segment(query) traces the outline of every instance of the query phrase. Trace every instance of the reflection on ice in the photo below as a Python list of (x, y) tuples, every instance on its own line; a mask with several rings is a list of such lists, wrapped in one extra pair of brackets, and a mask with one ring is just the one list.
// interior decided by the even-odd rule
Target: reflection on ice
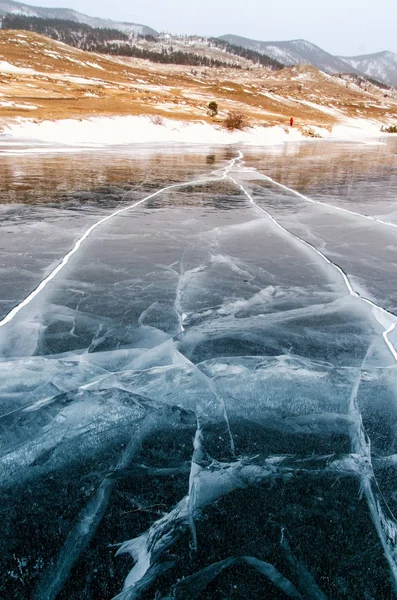
[[(163, 183), (153, 190), (147, 181), (128, 196), (128, 205), (103, 202), (97, 214), (80, 205), (81, 224), (60, 210), (65, 231), (54, 251), (60, 263), (34, 243), (28, 265), (37, 260), (44, 284), (32, 292), (23, 273), (12, 284), (17, 312), (6, 302), (1, 329), (0, 479), (4, 498), (0, 511), (5, 530), (0, 546), (4, 557), (4, 587), (7, 597), (72, 600), (82, 598), (214, 598), (233, 597), (384, 599), (392, 594), (397, 581), (394, 473), (396, 462), (396, 375), (393, 290), (382, 249), (372, 228), (382, 224), (358, 225), (351, 214), (349, 230), (336, 210), (327, 218), (323, 205), (313, 205), (287, 189), (276, 191), (251, 169), (253, 158), (234, 152), (210, 161), (212, 174), (188, 164), (179, 181), (167, 184), (162, 162), (154, 179)], [(362, 251), (369, 239), (371, 246), (364, 261)], [(382, 302), (389, 290), (392, 295), (389, 305)]]

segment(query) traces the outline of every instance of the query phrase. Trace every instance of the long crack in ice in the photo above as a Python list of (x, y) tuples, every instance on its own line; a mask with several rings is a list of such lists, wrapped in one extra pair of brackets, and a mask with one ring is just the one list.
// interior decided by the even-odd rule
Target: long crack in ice
[[(146, 587), (144, 578), (152, 579), (149, 575), (163, 551), (180, 536), (181, 530), (190, 526), (193, 537), (193, 548), (197, 548), (197, 543), (194, 520), (205, 506), (235, 489), (255, 485), (270, 477), (293, 477), (298, 464), (301, 474), (304, 469), (305, 461), (297, 461), (292, 457), (269, 458), (260, 465), (240, 460), (223, 464), (217, 463), (205, 464), (198, 458), (204, 451), (201, 427), (198, 419), (189, 479), (189, 489), (187, 495), (164, 517), (152, 524), (148, 531), (137, 538), (124, 543), (118, 552), (129, 552), (136, 562), (125, 582), (123, 591), (117, 598), (123, 599), (139, 597), (138, 586)], [(360, 478), (374, 524), (385, 552), (395, 582), (397, 582), (397, 561), (393, 544), (396, 528), (394, 518), (388, 510), (387, 518), (381, 508), (379, 497), (374, 494), (372, 485), (376, 482), (372, 467), (369, 444), (362, 423), (362, 418), (355, 403), (361, 378), (359, 377), (353, 390), (350, 406), (349, 420), (352, 431), (352, 454), (341, 457), (315, 457), (314, 462), (320, 468), (308, 469), (310, 473), (333, 471), (339, 475), (354, 475)], [(222, 173), (222, 179), (228, 179), (239, 188), (254, 206), (265, 214), (279, 229), (319, 256), (341, 276), (350, 296), (370, 306), (377, 321), (384, 327), (383, 338), (395, 361), (397, 361), (397, 352), (389, 336), (395, 328), (397, 320), (395, 316), (355, 291), (346, 273), (313, 245), (286, 229), (264, 209), (258, 205), (248, 191), (230, 175), (231, 171), (247, 171), (242, 166), (243, 153), (239, 153), (228, 166), (213, 173)], [(286, 544), (303, 588), (310, 589), (312, 598), (326, 598), (309, 572), (296, 561), (285, 538), (282, 544)], [(208, 570), (215, 575), (230, 564), (230, 558), (213, 565), (186, 580), (187, 584), (199, 581)], [(244, 560), (269, 576), (272, 566), (250, 557), (233, 560)], [(221, 400), (208, 377), (202, 374), (206, 379), (206, 385), (222, 405)], [(179, 294), (176, 305), (180, 318), (182, 314)], [(297, 590), (290, 589), (290, 596), (301, 597)], [(234, 452), (233, 439), (228, 425), (233, 454)], [(224, 418), (229, 424), (225, 406)]]
[[(44, 278), (32, 292), (22, 301), (9, 312), (0, 322), (0, 328), (14, 319), (17, 314), (26, 306), (31, 303), (34, 299), (47, 285), (50, 281), (54, 279), (57, 275), (68, 263), (71, 257), (78, 252), (82, 244), (92, 233), (96, 229), (105, 223), (117, 216), (133, 209), (143, 204), (149, 200), (163, 193), (173, 189), (195, 185), (202, 185), (211, 182), (220, 181), (220, 177), (208, 178), (179, 183), (164, 187), (136, 202), (125, 207), (121, 208), (102, 218), (89, 227), (77, 241), (71, 250), (63, 257), (61, 261), (46, 278)], [(226, 178), (230, 169), (235, 164), (232, 160), (230, 167), (225, 168), (225, 172), (222, 178)]]
[[(363, 428), (362, 419), (357, 403), (357, 394), (361, 378), (360, 376), (353, 389), (350, 404), (350, 413), (356, 424), (352, 436), (353, 452), (367, 460), (367, 468), (363, 470), (360, 462), (357, 472), (361, 480), (362, 488), (365, 495), (373, 522), (383, 547), (392, 575), (395, 589), (397, 590), (397, 522), (386, 503), (378, 487), (372, 468), (370, 448), (370, 443)], [(350, 295), (371, 306), (375, 319), (385, 328), (382, 334), (384, 340), (393, 358), (397, 363), (397, 351), (389, 337), (396, 327), (397, 319), (394, 315), (375, 303), (356, 292), (346, 273), (335, 263), (313, 245), (285, 228), (269, 213), (256, 203), (254, 199), (244, 186), (228, 175), (229, 179), (240, 189), (254, 206), (261, 211), (282, 231), (313, 251), (340, 274)], [(286, 189), (307, 200), (302, 194), (278, 183), (281, 188)], [(266, 178), (275, 184), (274, 179)], [(241, 159), (237, 163), (241, 165)]]
[[(155, 562), (185, 530), (190, 528), (193, 539), (192, 549), (197, 548), (195, 519), (203, 508), (233, 490), (255, 486), (266, 480), (294, 477), (295, 471), (311, 473), (335, 472), (340, 476), (358, 476), (369, 507), (371, 517), (381, 542), (397, 589), (396, 521), (377, 486), (372, 466), (370, 444), (364, 429), (357, 399), (365, 357), (351, 394), (347, 424), (350, 429), (352, 443), (351, 454), (337, 457), (324, 456), (312, 457), (310, 465), (292, 456), (283, 456), (267, 458), (233, 459), (233, 462), (217, 462), (207, 455), (204, 445), (200, 406), (196, 406), (197, 425), (186, 496), (168, 513), (151, 525), (148, 530), (138, 537), (121, 545), (118, 554), (128, 552), (136, 562), (125, 581), (124, 590), (117, 598), (135, 598), (157, 577), (161, 568), (168, 568), (168, 563), (161, 565)], [(350, 296), (370, 306), (377, 321), (383, 328), (382, 336), (393, 358), (397, 363), (397, 351), (390, 338), (397, 324), (397, 317), (370, 300), (361, 296), (354, 288), (347, 274), (313, 245), (286, 229), (263, 208), (257, 204), (248, 190), (231, 176), (231, 171), (248, 172), (242, 165), (243, 153), (239, 152), (225, 167), (212, 173), (216, 176), (168, 186), (99, 220), (83, 234), (54, 270), (17, 306), (0, 323), (0, 327), (12, 321), (21, 310), (30, 303), (63, 268), (96, 228), (118, 215), (134, 208), (168, 190), (180, 187), (229, 180), (242, 191), (249, 202), (268, 217), (273, 224), (333, 268), (342, 279)], [(36, 598), (55, 598), (80, 554), (88, 544), (104, 513), (116, 478), (128, 469), (138, 443), (131, 438), (131, 443), (122, 453), (111, 478), (104, 479), (91, 500), (81, 512), (53, 567), (45, 575), (37, 591)], [(245, 556), (226, 559), (209, 566), (174, 586), (183, 593), (184, 585), (189, 587), (210, 573), (215, 577), (225, 568), (243, 562), (251, 566), (268, 578), (289, 596), (300, 598), (300, 591), (270, 564), (253, 557)], [(210, 377), (176, 349), (175, 341), (170, 339), (178, 363), (185, 363), (204, 385), (221, 407), (229, 435), (231, 451), (234, 458), (235, 449), (225, 402)], [(284, 534), (282, 545), (299, 577), (301, 587), (311, 590), (311, 597), (321, 599), (325, 597), (310, 574), (295, 558)], [(179, 319), (178, 335), (184, 335), (184, 314), (182, 310), (182, 282), (186, 274), (181, 267), (177, 286), (174, 307)], [(264, 176), (271, 182), (310, 202), (324, 204), (311, 199)], [(380, 220), (343, 209), (339, 209), (375, 221)], [(140, 321), (144, 320), (154, 303), (141, 314)], [(112, 373), (101, 377), (113, 377)], [(146, 429), (154, 429), (154, 423)], [(184, 465), (182, 473), (187, 472)]]
[(228, 175), (228, 177), (245, 195), (252, 204), (266, 215), (279, 229), (313, 251), (325, 261), (329, 265), (338, 271), (342, 278), (350, 295), (371, 306), (375, 319), (385, 328), (382, 335), (387, 346), (395, 361), (397, 362), (397, 350), (390, 339), (390, 335), (394, 330), (397, 324), (397, 317), (385, 309), (374, 302), (360, 295), (353, 287), (347, 275), (340, 266), (333, 262), (328, 257), (309, 242), (288, 230), (284, 227), (268, 212), (256, 203), (251, 195), (242, 184), (238, 183), (234, 178)]
[(341, 212), (365, 219), (388, 227), (397, 228), (397, 224), (392, 222), (383, 220), (373, 216), (361, 213), (339, 206), (313, 199), (306, 195), (296, 190), (277, 181), (269, 176), (263, 174), (253, 168), (248, 168), (244, 171), (252, 173), (267, 181), (271, 184), (292, 194), (309, 203), (327, 207), (333, 210)]

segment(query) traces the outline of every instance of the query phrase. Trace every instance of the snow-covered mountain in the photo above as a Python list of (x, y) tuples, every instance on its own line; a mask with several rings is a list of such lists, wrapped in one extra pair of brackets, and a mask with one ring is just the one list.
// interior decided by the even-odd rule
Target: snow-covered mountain
[(343, 60), (359, 71), (373, 78), (383, 82), (389, 85), (397, 86), (397, 54), (389, 51), (384, 51), (379, 53), (350, 57), (339, 57)]
[(288, 41), (272, 42), (259, 41), (230, 34), (222, 36), (220, 38), (229, 42), (229, 43), (244, 47), (267, 55), (288, 66), (304, 63), (308, 63), (317, 68), (328, 73), (333, 73), (348, 72), (357, 73), (356, 68), (352, 65), (337, 57), (323, 50), (319, 47), (305, 40), (301, 39)]
[(123, 22), (117, 22), (109, 19), (105, 19), (89, 16), (67, 8), (51, 8), (27, 5), (13, 0), (0, 0), (0, 15), (11, 14), (19, 14), (31, 17), (35, 17), (51, 19), (62, 19), (86, 24), (92, 27), (117, 29), (124, 32), (129, 33), (148, 35), (154, 35), (158, 33), (155, 30), (145, 25)]

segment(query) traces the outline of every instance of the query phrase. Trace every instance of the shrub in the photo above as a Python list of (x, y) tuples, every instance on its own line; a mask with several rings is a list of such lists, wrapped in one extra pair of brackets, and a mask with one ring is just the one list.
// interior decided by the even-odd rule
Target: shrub
[(158, 125), (164, 125), (164, 119), (159, 115), (154, 115), (150, 117), (150, 118), (153, 124)]
[(247, 121), (246, 117), (242, 112), (236, 111), (230, 111), (226, 117), (224, 124), (227, 129), (232, 131), (236, 129), (241, 130), (247, 126)]
[(392, 127), (392, 125), (387, 127), (382, 126), (381, 129), (382, 132), (391, 133), (397, 133), (397, 126), (393, 125)]
[(218, 105), (215, 101), (211, 101), (208, 105), (208, 112), (209, 116), (214, 117), (218, 114)]

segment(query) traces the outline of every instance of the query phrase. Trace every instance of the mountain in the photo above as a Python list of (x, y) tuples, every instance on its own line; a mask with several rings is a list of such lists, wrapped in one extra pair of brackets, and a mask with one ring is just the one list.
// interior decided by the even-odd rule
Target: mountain
[(155, 30), (145, 25), (125, 22), (117, 22), (109, 19), (105, 19), (89, 16), (67, 8), (51, 8), (27, 5), (13, 0), (0, 0), (0, 17), (9, 14), (19, 14), (30, 17), (35, 17), (51, 19), (58, 19), (67, 20), (89, 25), (95, 28), (105, 28), (116, 29), (126, 33), (149, 35), (158, 35)]
[(343, 60), (323, 50), (319, 47), (303, 39), (277, 42), (267, 42), (254, 40), (230, 34), (219, 37), (231, 44), (241, 46), (264, 54), (288, 66), (305, 63), (311, 64), (317, 68), (328, 73), (334, 73), (347, 72), (358, 73), (357, 69), (352, 65), (347, 63)]
[(397, 86), (397, 54), (389, 51), (384, 51), (376, 53), (365, 55), (349, 57), (339, 57), (344, 61), (361, 72), (371, 77), (390, 85)]

